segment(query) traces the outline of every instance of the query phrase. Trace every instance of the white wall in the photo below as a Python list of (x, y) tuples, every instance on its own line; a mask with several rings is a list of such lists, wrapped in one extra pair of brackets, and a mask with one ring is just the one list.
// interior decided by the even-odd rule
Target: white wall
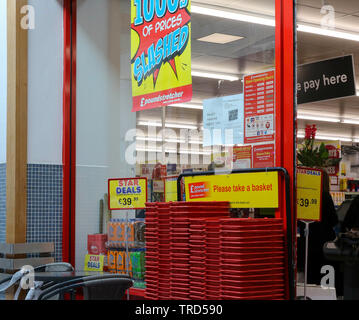
[(6, 37), (7, 30), (7, 26), (6, 11), (7, 13), (6, 4), (6, 0), (0, 0), (0, 163), (6, 163), (6, 125), (7, 93), (7, 35)]
[(28, 110), (28, 163), (49, 164), (62, 164), (62, 115), (63, 101), (62, 97), (63, 87), (63, 0), (29, 0), (29, 4), (35, 7), (35, 30), (29, 30), (28, 36), (29, 38), (28, 57)]
[[(76, 125), (77, 135), (76, 141), (77, 147), (76, 159), (77, 163), (76, 182), (76, 267), (82, 269), (84, 262), (84, 257), (87, 251), (87, 234), (97, 233), (99, 229), (99, 201), (107, 191), (107, 178), (113, 178), (134, 176), (135, 172), (134, 167), (127, 164), (125, 160), (125, 150), (129, 144), (123, 140), (127, 130), (136, 127), (136, 113), (131, 113), (132, 105), (130, 70), (130, 0), (78, 0), (77, 31), (77, 92), (76, 101), (77, 121)], [(124, 217), (124, 212), (119, 213)]]

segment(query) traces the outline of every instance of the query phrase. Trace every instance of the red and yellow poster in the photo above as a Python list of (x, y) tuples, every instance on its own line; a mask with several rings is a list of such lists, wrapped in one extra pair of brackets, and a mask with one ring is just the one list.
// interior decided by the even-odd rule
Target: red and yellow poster
[(233, 149), (233, 169), (251, 168), (252, 150), (252, 146), (250, 145), (248, 146), (234, 146)]
[(250, 75), (244, 77), (244, 143), (252, 143), (272, 141), (274, 140), (275, 120), (275, 81), (274, 70), (262, 73)]
[(133, 112), (148, 109), (165, 106), (170, 104), (187, 102), (192, 99), (191, 52), (191, 17), (190, 12), (191, 0), (131, 0), (131, 74), (132, 80)]
[(275, 156), (274, 144), (267, 144), (265, 145), (257, 145), (253, 147), (253, 168), (259, 168), (274, 167), (274, 154)]

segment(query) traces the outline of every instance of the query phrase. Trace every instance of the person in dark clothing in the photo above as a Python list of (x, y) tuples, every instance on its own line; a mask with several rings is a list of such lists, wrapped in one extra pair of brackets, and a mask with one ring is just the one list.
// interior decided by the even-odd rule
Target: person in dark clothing
[(352, 201), (343, 221), (341, 228), (341, 232), (346, 232), (351, 230), (354, 229), (358, 230), (359, 228), (359, 196), (356, 196)]
[[(323, 171), (323, 189), (321, 202), (322, 206), (321, 213), (322, 217), (320, 222), (314, 222), (310, 223), (309, 228), (308, 253), (308, 263), (307, 282), (310, 284), (315, 284), (319, 285), (323, 276), (321, 273), (322, 266), (327, 265), (332, 265), (336, 271), (337, 267), (333, 265), (333, 261), (329, 261), (325, 259), (323, 251), (323, 246), (326, 242), (335, 240), (336, 236), (334, 228), (338, 223), (338, 219), (333, 201), (329, 191), (329, 177), (327, 173)], [(300, 233), (300, 238), (298, 241), (298, 269), (304, 269), (305, 253), (305, 227), (304, 223), (299, 223)]]

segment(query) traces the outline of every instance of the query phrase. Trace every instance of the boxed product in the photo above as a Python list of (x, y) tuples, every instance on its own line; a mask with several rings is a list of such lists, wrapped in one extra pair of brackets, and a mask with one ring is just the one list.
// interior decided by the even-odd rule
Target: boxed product
[(87, 250), (89, 254), (98, 255), (102, 254), (105, 255), (107, 254), (106, 244), (107, 238), (107, 234), (89, 234), (88, 237), (87, 246)]
[(107, 258), (108, 256), (108, 268), (109, 272), (117, 273), (116, 272), (117, 264), (117, 260), (118, 252), (113, 250), (109, 250), (108, 253)]

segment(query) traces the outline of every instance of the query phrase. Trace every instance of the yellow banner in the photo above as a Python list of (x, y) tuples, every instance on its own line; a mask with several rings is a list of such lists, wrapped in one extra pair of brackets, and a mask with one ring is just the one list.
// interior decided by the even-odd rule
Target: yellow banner
[(321, 221), (321, 206), (322, 184), (322, 172), (319, 170), (303, 168), (297, 168), (297, 220)]
[(147, 178), (122, 178), (120, 179), (109, 179), (108, 183), (109, 205), (109, 210), (139, 209), (144, 209), (147, 201)]
[(232, 208), (278, 208), (278, 172), (260, 172), (258, 173), (248, 173), (224, 175), (204, 176), (185, 177), (185, 185), (186, 201), (229, 201)]
[(153, 108), (165, 106), (175, 103), (181, 103), (190, 101), (192, 97), (191, 54), (191, 0), (176, 1), (165, 0), (161, 1), (155, 0), (131, 0), (131, 69), (133, 104), (132, 112)]
[(173, 178), (166, 178), (165, 181), (165, 202), (177, 201), (177, 177)]
[(84, 270), (87, 271), (99, 271), (99, 272), (103, 271), (104, 263), (104, 255), (92, 255), (86, 254), (85, 259)]

